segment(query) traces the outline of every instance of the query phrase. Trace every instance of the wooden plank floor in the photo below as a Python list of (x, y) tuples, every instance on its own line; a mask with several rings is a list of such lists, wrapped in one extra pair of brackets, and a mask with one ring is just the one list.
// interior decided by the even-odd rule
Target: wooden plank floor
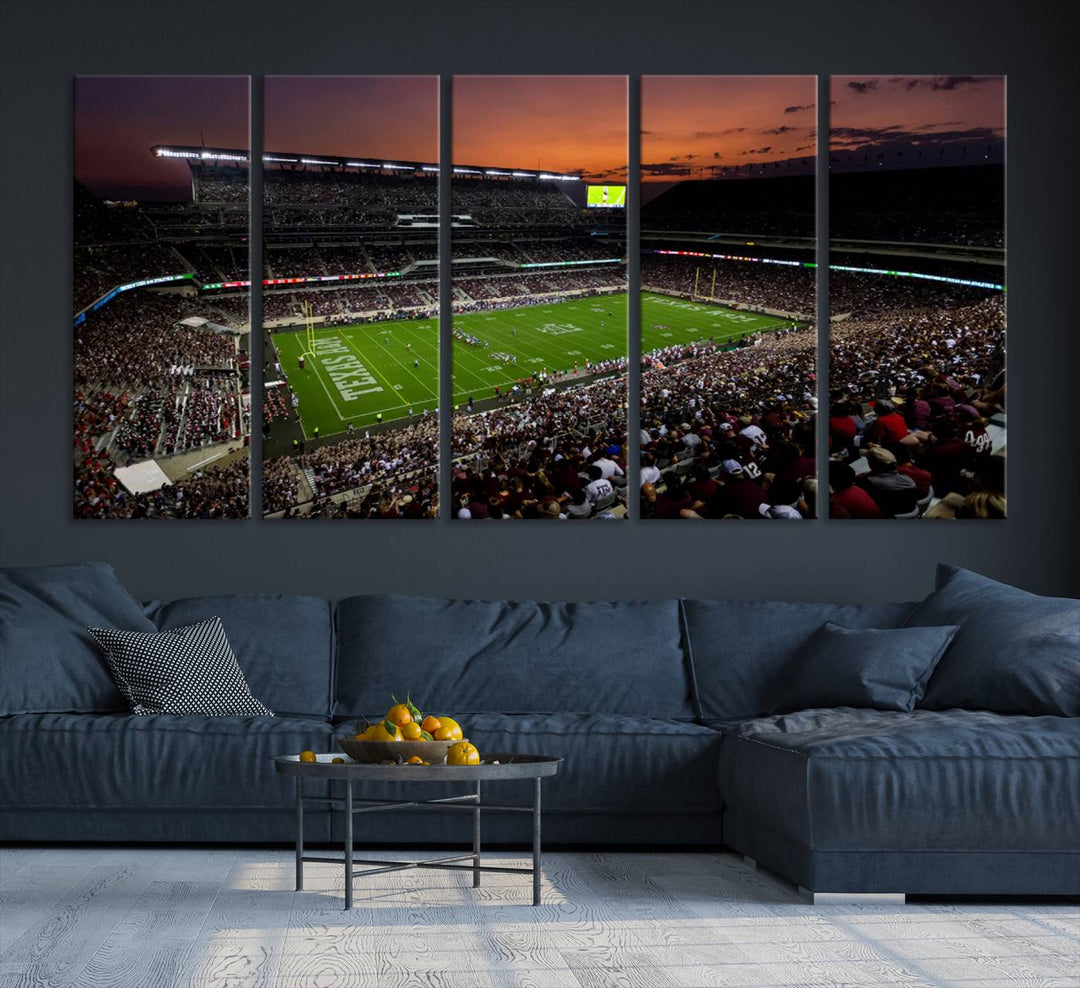
[[(545, 859), (542, 907), (532, 908), (529, 877), (485, 873), (483, 888), (473, 890), (470, 874), (416, 871), (385, 874), (357, 882), (354, 910), (343, 911), (343, 869), (327, 864), (306, 865), (306, 891), (295, 892), (290, 851), (127, 848), (0, 848), (0, 988), (466, 988), (877, 988), (1076, 988), (1080, 983), (1080, 908), (1065, 900), (808, 906), (789, 885), (727, 853), (549, 853)], [(528, 865), (526, 855), (488, 854), (488, 864)], [(410, 857), (382, 851), (379, 857)]]

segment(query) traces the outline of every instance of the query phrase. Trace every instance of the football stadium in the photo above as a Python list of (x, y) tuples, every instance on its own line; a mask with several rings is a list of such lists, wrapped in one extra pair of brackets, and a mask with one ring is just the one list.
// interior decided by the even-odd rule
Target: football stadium
[[(438, 513), (437, 165), (267, 153), (264, 182), (264, 514), (277, 517), (431, 518)], [(829, 509), (834, 517), (1003, 517), (1005, 455), (1003, 165), (993, 164), (833, 174), (830, 260)], [(456, 517), (621, 517), (626, 511), (626, 246), (624, 209), (588, 205), (589, 189), (577, 174), (456, 166), (453, 187), (453, 512)], [(181, 202), (111, 202), (75, 185), (75, 512), (78, 517), (245, 517), (248, 511), (249, 365), (247, 155), (241, 150), (161, 145), (151, 155), (184, 160), (191, 170), (191, 198)], [(680, 181), (642, 211), (642, 516), (649, 518), (805, 518), (819, 513), (814, 426), (817, 409), (813, 181), (812, 177)]]

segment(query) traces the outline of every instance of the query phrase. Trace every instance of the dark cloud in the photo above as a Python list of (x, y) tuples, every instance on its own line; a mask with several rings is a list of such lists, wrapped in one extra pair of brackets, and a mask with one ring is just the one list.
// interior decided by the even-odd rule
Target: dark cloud
[(758, 148), (745, 150), (740, 152), (740, 156), (755, 154), (767, 153), (772, 150), (772, 145), (768, 145)]
[(906, 129), (896, 124), (884, 127), (834, 127), (829, 135), (832, 147), (849, 149), (868, 148), (886, 144), (893, 145), (907, 143), (916, 146), (928, 146), (972, 142), (994, 142), (1002, 139), (1001, 128), (974, 127), (946, 130), (936, 130), (937, 125), (925, 125)]
[(696, 131), (692, 133), (691, 138), (697, 140), (701, 140), (728, 136), (745, 132), (748, 129), (744, 126), (711, 131), (703, 130)]
[(978, 86), (991, 82), (993, 77), (964, 75), (950, 75), (927, 78), (907, 78), (904, 82), (904, 88), (909, 91), (918, 88), (924, 88), (934, 91), (950, 91), (962, 86)]
[(658, 162), (642, 163), (640, 167), (642, 176), (654, 176), (663, 177), (676, 176), (685, 177), (687, 166), (682, 164), (676, 164), (670, 162)]
[(720, 159), (722, 156), (720, 152), (716, 151), (715, 150), (712, 154), (712, 158), (715, 159)]
[(785, 125), (781, 125), (775, 128), (762, 129), (759, 133), (767, 135), (781, 135), (797, 129), (796, 127)]
[(878, 80), (871, 79), (862, 81), (856, 80), (851, 80), (846, 83), (847, 88), (860, 95), (864, 95), (868, 92), (873, 91), (878, 89)]
[(791, 114), (815, 108), (815, 103), (808, 103), (810, 104), (786, 106), (783, 111), (786, 114)]

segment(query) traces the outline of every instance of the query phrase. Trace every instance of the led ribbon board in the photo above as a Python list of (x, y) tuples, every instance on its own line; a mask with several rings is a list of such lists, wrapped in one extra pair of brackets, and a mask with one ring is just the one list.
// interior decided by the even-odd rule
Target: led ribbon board
[[(830, 270), (910, 278), (1005, 292), (1004, 284), (924, 273), (841, 265), (828, 265)], [(658, 249), (651, 252), (657, 254), (706, 258), (797, 267), (817, 268), (816, 262), (804, 262), (771, 258), (764, 258), (701, 252)]]

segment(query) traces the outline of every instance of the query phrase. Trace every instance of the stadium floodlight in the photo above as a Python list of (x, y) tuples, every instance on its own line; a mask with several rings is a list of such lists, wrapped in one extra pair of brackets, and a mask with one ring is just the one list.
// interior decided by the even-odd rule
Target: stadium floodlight
[(467, 174), (482, 174), (482, 171), (479, 169), (463, 167), (464, 166), (456, 166), (452, 169), (454, 173)]
[(411, 170), (416, 167), (412, 165), (398, 164), (394, 163), (384, 162), (381, 166), (386, 169), (407, 170)]
[(306, 158), (301, 158), (299, 163), (308, 164), (337, 166), (341, 162), (318, 159)]
[(200, 158), (207, 160), (225, 160), (248, 161), (247, 154), (235, 154), (224, 152), (204, 151), (199, 154)]
[(427, 172), (438, 172), (439, 170), (438, 166), (430, 165), (423, 165), (421, 170)]
[(159, 157), (192, 158), (199, 159), (201, 155), (197, 152), (180, 151), (159, 147), (154, 149), (155, 156)]
[(376, 162), (356, 161), (346, 162), (346, 167), (369, 168), (377, 168), (381, 167), (380, 163)]
[(516, 170), (511, 173), (513, 177), (536, 177), (536, 172), (520, 171), (516, 171)]
[(263, 155), (264, 162), (289, 163), (299, 163), (299, 159), (295, 158), (283, 157), (268, 155)]

